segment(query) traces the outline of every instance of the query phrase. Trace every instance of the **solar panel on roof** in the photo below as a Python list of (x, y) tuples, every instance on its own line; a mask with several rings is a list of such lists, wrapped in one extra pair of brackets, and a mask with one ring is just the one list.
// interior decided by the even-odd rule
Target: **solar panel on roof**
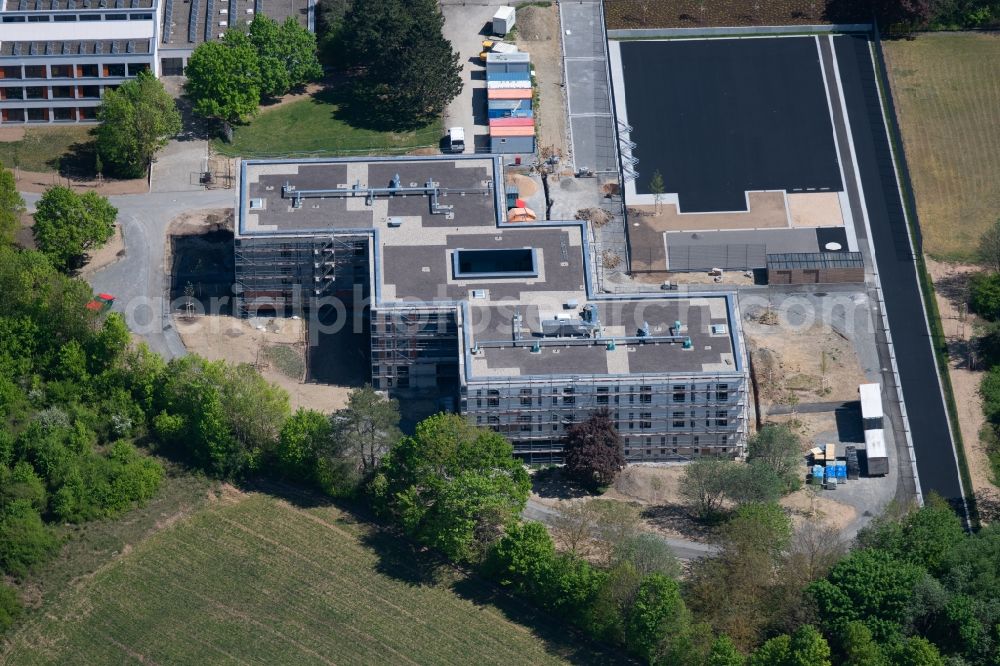
[(207, 0), (207, 16), (208, 18), (206, 22), (204, 38), (206, 42), (211, 41), (214, 23), (213, 19), (214, 15), (214, 0)]
[(191, 11), (189, 23), (188, 41), (192, 43), (196, 41), (197, 35), (197, 25), (199, 13), (199, 0), (191, 0)]

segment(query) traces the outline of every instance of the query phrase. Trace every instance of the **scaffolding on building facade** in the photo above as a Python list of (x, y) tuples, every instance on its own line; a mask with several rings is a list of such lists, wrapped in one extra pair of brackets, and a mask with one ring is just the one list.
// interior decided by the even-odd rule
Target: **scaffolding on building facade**
[(308, 309), (318, 300), (336, 296), (342, 299), (351, 298), (354, 284), (368, 282), (368, 237), (359, 237), (330, 235), (305, 237), (260, 237), (236, 239), (235, 244), (235, 275), (237, 312), (244, 317), (265, 308), (280, 312)]

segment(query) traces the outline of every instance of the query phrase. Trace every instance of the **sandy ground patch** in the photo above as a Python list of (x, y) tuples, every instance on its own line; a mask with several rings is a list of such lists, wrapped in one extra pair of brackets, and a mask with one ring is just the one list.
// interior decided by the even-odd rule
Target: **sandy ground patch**
[(787, 193), (788, 210), (792, 227), (835, 227), (844, 226), (844, 220), (840, 203), (840, 199), (838, 193), (815, 192), (811, 193)]
[(264, 378), (288, 390), (293, 410), (302, 407), (329, 413), (346, 406), (350, 388), (318, 384), (307, 384), (287, 376), (266, 358), (265, 349), (268, 345), (286, 345), (297, 349), (305, 358), (305, 326), (303, 320), (276, 318), (246, 320), (232, 317), (204, 315), (192, 317), (176, 316), (174, 320), (178, 332), (187, 350), (211, 360), (223, 360), (234, 363), (247, 363), (256, 366)]
[(978, 435), (985, 422), (979, 388), (983, 371), (969, 369), (965, 351), (973, 334), (974, 316), (962, 311), (962, 290), (958, 288), (959, 294), (946, 295), (942, 292), (957, 281), (961, 282), (964, 277), (982, 270), (977, 266), (939, 262), (926, 258), (927, 269), (936, 286), (935, 293), (944, 333), (951, 351), (949, 374), (955, 397), (967, 461), (975, 492), (993, 492), (997, 489), (991, 482), (991, 469), (985, 448)]
[(679, 213), (677, 204), (663, 202), (657, 215), (655, 205), (644, 205), (630, 206), (630, 211), (639, 211), (638, 215), (634, 214), (630, 215), (630, 220), (649, 227), (653, 231), (659, 233), (666, 231), (733, 230), (768, 228), (788, 228), (788, 221), (783, 191), (748, 192), (749, 208), (748, 212), (724, 213)]
[(866, 381), (864, 370), (850, 340), (827, 324), (821, 322), (807, 329), (798, 329), (764, 323), (759, 319), (747, 318), (742, 328), (752, 357), (759, 388), (762, 411), (774, 404), (788, 404), (791, 396), (797, 397), (800, 403), (857, 399), (857, 386)]
[(14, 142), (23, 140), (25, 135), (26, 127), (22, 125), (23, 126), (5, 127), (0, 128), (0, 142)]
[(92, 180), (67, 179), (54, 172), (33, 172), (20, 169), (17, 184), (18, 192), (41, 193), (50, 188), (57, 185), (67, 186), (77, 192), (94, 191), (104, 196), (114, 195), (147, 193), (149, 189), (146, 178), (127, 180), (104, 179), (100, 182)]
[(531, 64), (535, 72), (539, 95), (538, 108), (535, 112), (538, 129), (538, 153), (545, 158), (553, 154), (561, 157), (567, 155), (567, 135), (560, 32), (561, 32), (557, 4), (553, 3), (548, 7), (529, 6), (517, 10), (517, 47), (531, 54)]
[(829, 497), (819, 494), (823, 492), (814, 490), (808, 487), (803, 488), (782, 498), (779, 503), (791, 513), (793, 525), (797, 528), (807, 522), (822, 521), (831, 533), (838, 534), (846, 530), (857, 517), (857, 511), (854, 507), (837, 501)]
[(521, 174), (514, 174), (507, 177), (508, 184), (515, 185), (518, 189), (519, 198), (526, 199), (530, 198), (538, 192), (539, 186), (531, 177)]

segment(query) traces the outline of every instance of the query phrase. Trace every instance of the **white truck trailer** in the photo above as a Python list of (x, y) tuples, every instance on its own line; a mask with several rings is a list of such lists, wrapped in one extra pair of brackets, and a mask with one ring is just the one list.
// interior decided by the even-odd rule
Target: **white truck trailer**
[(884, 415), (881, 394), (881, 385), (877, 383), (869, 383), (859, 385), (859, 394), (861, 406), (861, 412), (866, 449), (868, 476), (883, 476), (889, 474), (889, 466), (884, 436)]

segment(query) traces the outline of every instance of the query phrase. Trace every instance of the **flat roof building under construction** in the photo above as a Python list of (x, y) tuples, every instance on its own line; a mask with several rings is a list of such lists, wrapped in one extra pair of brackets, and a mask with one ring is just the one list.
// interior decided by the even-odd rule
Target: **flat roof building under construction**
[(632, 460), (677, 459), (707, 454), (737, 455), (746, 435), (746, 370), (734, 297), (724, 293), (684, 298), (642, 293), (622, 298), (594, 292), (590, 250), (583, 222), (507, 223), (502, 165), (498, 158), (471, 156), (244, 162), (241, 171), (240, 210), (235, 243), (239, 311), (315, 309), (338, 299), (365, 315), (371, 334), (372, 385), (403, 399), (419, 396), (463, 413), (472, 421), (507, 434), (518, 453), (533, 461), (559, 461), (564, 430), (596, 408), (612, 409)]

